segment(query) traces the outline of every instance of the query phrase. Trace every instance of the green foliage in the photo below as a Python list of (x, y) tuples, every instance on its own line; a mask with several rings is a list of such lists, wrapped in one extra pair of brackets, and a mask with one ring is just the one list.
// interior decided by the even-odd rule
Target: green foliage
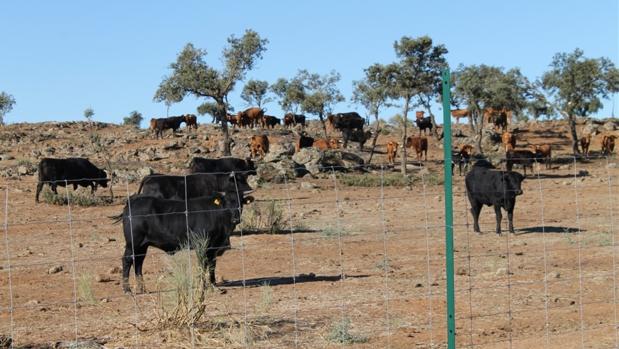
[(84, 117), (90, 122), (92, 121), (92, 117), (93, 117), (95, 113), (93, 109), (90, 107), (88, 108), (86, 108), (83, 113)]
[(284, 111), (296, 113), (299, 109), (305, 97), (305, 88), (302, 81), (297, 77), (287, 80), (283, 78), (279, 78), (275, 83), (271, 85), (271, 90), (279, 99), (278, 103)]
[(387, 107), (392, 106), (387, 101), (389, 97), (389, 75), (384, 65), (374, 64), (364, 70), (365, 76), (363, 80), (353, 82), (354, 89), (353, 94), (352, 101), (365, 107), (369, 114), (375, 115), (377, 121), (380, 108), (384, 106)]
[(609, 58), (600, 58), (594, 59), (585, 57), (582, 49), (576, 49), (571, 53), (556, 53), (550, 65), (551, 69), (542, 76), (541, 83), (543, 88), (554, 100), (560, 111), (569, 116), (573, 115), (586, 116), (597, 111), (603, 107), (600, 97), (607, 99), (611, 93), (619, 91), (619, 71)]
[(368, 341), (368, 338), (364, 336), (352, 334), (350, 331), (351, 329), (351, 320), (348, 318), (343, 318), (341, 321), (337, 322), (331, 326), (327, 339), (332, 342), (342, 344), (347, 344), (364, 343)]
[[(389, 124), (397, 128), (402, 129), (405, 121), (402, 115), (398, 113), (391, 117), (388, 121)], [(413, 121), (412, 121), (408, 119), (407, 118), (406, 123), (407, 128), (413, 127)]]
[(13, 108), (16, 102), (13, 96), (5, 92), (0, 92), (0, 124), (4, 124), (4, 116), (10, 112)]
[(129, 114), (129, 116), (123, 118), (123, 125), (131, 125), (139, 128), (141, 121), (142, 123), (143, 118), (142, 114), (135, 110)]
[(273, 100), (269, 97), (266, 96), (269, 91), (269, 85), (267, 81), (255, 80), (249, 80), (245, 85), (241, 94), (241, 98), (250, 106), (258, 106), (260, 109), (264, 104), (268, 103)]
[(404, 187), (410, 186), (417, 183), (419, 184), (423, 182), (427, 185), (442, 185), (443, 181), (442, 177), (434, 173), (423, 176), (418, 175), (403, 175), (399, 173), (384, 173), (381, 184), (381, 176), (376, 174), (343, 174), (338, 176), (338, 180), (343, 184), (348, 186), (367, 187), (380, 187), (381, 185), (385, 186)]

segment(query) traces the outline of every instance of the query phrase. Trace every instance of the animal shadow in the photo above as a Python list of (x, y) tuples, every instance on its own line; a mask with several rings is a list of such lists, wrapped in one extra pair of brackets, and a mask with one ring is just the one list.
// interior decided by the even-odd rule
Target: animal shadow
[[(286, 277), (268, 277), (247, 279), (245, 280), (226, 281), (220, 284), (220, 286), (227, 287), (256, 287), (266, 285), (274, 286), (281, 285), (287, 285), (310, 282), (333, 282), (342, 280), (341, 275), (316, 275), (312, 273), (308, 274), (300, 274), (294, 277), (290, 276)], [(345, 278), (364, 278), (369, 277), (369, 275), (345, 275)]]
[(552, 233), (565, 234), (583, 232), (587, 230), (570, 227), (554, 226), (537, 226), (533, 227), (529, 227), (523, 228), (517, 230), (516, 235), (521, 235), (535, 233), (545, 233), (547, 234)]

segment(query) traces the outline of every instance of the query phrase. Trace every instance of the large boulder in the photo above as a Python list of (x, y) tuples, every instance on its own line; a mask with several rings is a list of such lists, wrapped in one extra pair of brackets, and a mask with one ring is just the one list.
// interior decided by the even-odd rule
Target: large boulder
[(283, 183), (294, 179), (297, 175), (299, 165), (293, 161), (289, 159), (283, 159), (277, 162), (264, 162), (258, 165), (256, 169), (257, 175), (260, 181), (267, 182)]
[(593, 123), (588, 123), (583, 127), (582, 134), (586, 134), (595, 135), (599, 133), (599, 126)]
[(283, 159), (289, 159), (293, 155), (295, 150), (293, 144), (289, 143), (275, 143), (270, 146), (269, 151), (264, 157), (263, 161), (268, 162), (272, 162), (279, 161)]
[(337, 150), (329, 150), (325, 152), (320, 164), (324, 170), (329, 170), (331, 169), (341, 171), (357, 170), (361, 170), (364, 164), (364, 160), (359, 156), (353, 153)]

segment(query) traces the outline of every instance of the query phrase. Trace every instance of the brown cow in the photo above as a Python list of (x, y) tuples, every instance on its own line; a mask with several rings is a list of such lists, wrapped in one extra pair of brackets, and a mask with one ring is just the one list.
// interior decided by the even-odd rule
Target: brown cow
[(415, 116), (416, 116), (416, 120), (420, 120), (424, 118), (424, 111), (416, 111)]
[(587, 134), (580, 139), (580, 144), (585, 158), (588, 158), (589, 154), (589, 149), (591, 141), (591, 135), (589, 134)]
[(452, 117), (456, 119), (456, 124), (458, 124), (460, 118), (466, 118), (470, 117), (470, 114), (468, 110), (466, 109), (454, 109), (456, 110), (452, 110), (451, 113)]
[(389, 164), (394, 164), (397, 153), (397, 150), (399, 145), (398, 143), (393, 141), (389, 141), (387, 144), (387, 160)]
[(237, 114), (237, 123), (241, 126), (247, 126), (254, 127), (259, 124), (264, 128), (263, 118), (264, 114), (264, 110), (260, 108), (255, 107), (251, 107)]
[(336, 139), (331, 139), (327, 140), (322, 138), (320, 139), (315, 139), (313, 142), (312, 147), (316, 148), (320, 150), (337, 149), (338, 145), (338, 143)]
[(149, 129), (153, 131), (155, 131), (156, 127), (156, 120), (155, 118), (151, 118), (150, 121)]
[(421, 137), (417, 136), (415, 137), (408, 137), (406, 140), (406, 147), (408, 148), (412, 148), (416, 151), (418, 161), (421, 161), (421, 156), (423, 153), (426, 162), (427, 160), (428, 141), (427, 137)]
[(464, 157), (465, 156), (469, 157), (473, 155), (473, 146), (469, 144), (462, 144), (460, 148), (460, 155), (461, 153)]
[(231, 124), (233, 127), (233, 128), (238, 125), (237, 116), (238, 115), (231, 114), (227, 114), (226, 117), (227, 122)]
[(604, 135), (602, 141), (602, 154), (605, 155), (610, 155), (614, 151), (615, 143), (615, 139), (618, 138), (614, 135)]
[(259, 153), (263, 158), (269, 150), (269, 141), (267, 136), (265, 135), (255, 135), (251, 137), (250, 150), (252, 157), (256, 157)]
[(195, 115), (191, 114), (185, 114), (183, 117), (187, 128), (192, 128), (197, 129), (197, 118)]
[(502, 143), (505, 147), (505, 151), (507, 152), (514, 149), (516, 146), (516, 141), (515, 137), (512, 133), (508, 132), (503, 132), (502, 136), (501, 137)]
[(531, 151), (535, 154), (536, 159), (544, 159), (546, 169), (550, 169), (551, 165), (551, 161), (552, 149), (550, 144), (542, 144), (540, 145), (531, 145), (530, 147)]

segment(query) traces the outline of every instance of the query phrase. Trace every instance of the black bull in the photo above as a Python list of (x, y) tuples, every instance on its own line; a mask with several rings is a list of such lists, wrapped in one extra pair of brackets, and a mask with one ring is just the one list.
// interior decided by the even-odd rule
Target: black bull
[(184, 248), (196, 249), (198, 260), (202, 261), (204, 270), (208, 270), (208, 278), (205, 282), (205, 286), (215, 287), (215, 278), (216, 256), (223, 252), (229, 242), (229, 236), (240, 221), (243, 204), (249, 202), (254, 199), (250, 197), (241, 200), (235, 191), (186, 200), (172, 200), (140, 195), (132, 196), (127, 203), (119, 216), (111, 217), (117, 222), (122, 220), (125, 243), (125, 251), (122, 259), (123, 273), (122, 289), (126, 292), (131, 292), (129, 284), (130, 267), (134, 264), (134, 269), (138, 293), (144, 292), (142, 268), (148, 247), (152, 246), (171, 254)]
[(474, 231), (480, 233), (479, 222), (479, 216), (483, 205), (492, 206), (494, 207), (496, 218), (496, 233), (501, 235), (501, 223), (502, 217), (501, 208), (505, 209), (508, 213), (509, 231), (514, 234), (513, 221), (513, 214), (517, 196), (522, 194), (521, 184), (524, 179), (523, 175), (517, 172), (499, 171), (495, 169), (487, 161), (478, 161), (470, 172), (466, 175), (465, 180), (467, 195), (471, 206), (471, 210), (474, 220)]
[(109, 180), (105, 171), (100, 169), (93, 164), (86, 158), (71, 158), (63, 159), (45, 158), (40, 161), (38, 168), (38, 182), (36, 190), (35, 201), (39, 203), (39, 196), (44, 184), (48, 184), (56, 195), (57, 193), (57, 186), (73, 185), (74, 191), (79, 186), (87, 187), (90, 186), (92, 192), (96, 191), (98, 185), (106, 187)]

